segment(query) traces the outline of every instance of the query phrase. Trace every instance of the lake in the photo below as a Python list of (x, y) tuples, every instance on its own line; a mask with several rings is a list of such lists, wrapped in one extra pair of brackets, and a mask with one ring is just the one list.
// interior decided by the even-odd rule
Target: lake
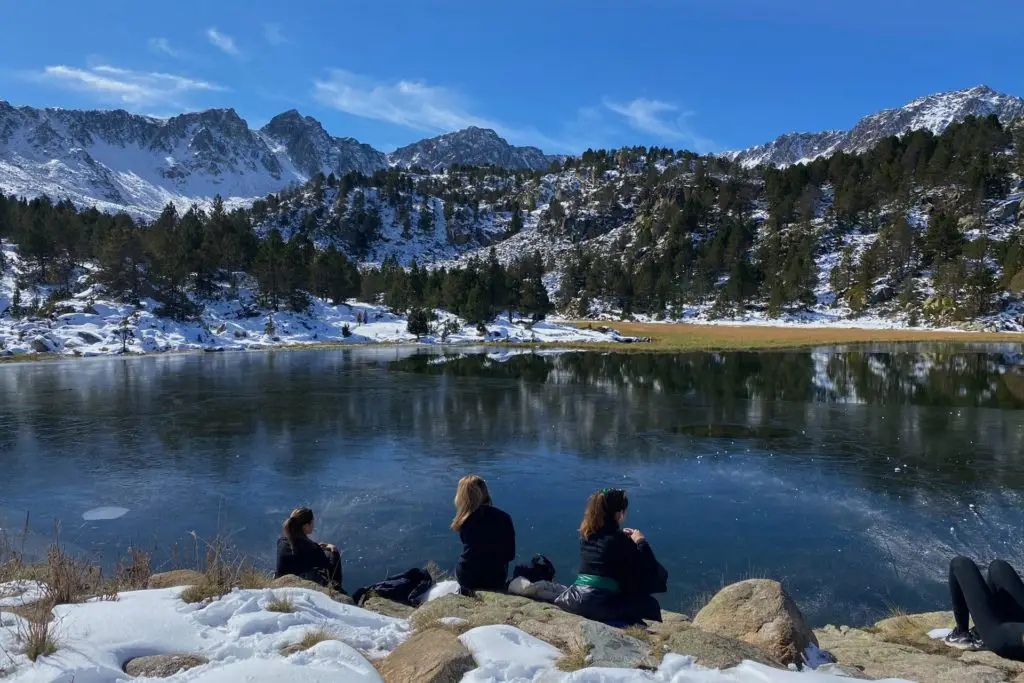
[(762, 575), (782, 579), (812, 623), (865, 623), (895, 605), (911, 610), (946, 609), (945, 567), (956, 552), (1024, 565), (1024, 455), (1024, 376), (1019, 347), (927, 345), (822, 349), (795, 352), (668, 354), (543, 353), (385, 348), (110, 358), (0, 365), (0, 524), (16, 534), (29, 512), (30, 549), (39, 549), (58, 527), (62, 543), (112, 564), (133, 543), (153, 552), (158, 569), (194, 552), (190, 531), (207, 540), (219, 535), (269, 567), (282, 519), (299, 503), (315, 508), (318, 538), (343, 547), (347, 591), (431, 559), (450, 569), (458, 556), (458, 538), (449, 529), (455, 483), (472, 471), (487, 478), (496, 504), (513, 515), (521, 562), (540, 551), (553, 561), (563, 582), (573, 580), (579, 555), (576, 531), (587, 495), (604, 485), (627, 488), (631, 502), (628, 525), (643, 530), (670, 575), (670, 592), (660, 598), (665, 609), (688, 611), (707, 593), (738, 579)]

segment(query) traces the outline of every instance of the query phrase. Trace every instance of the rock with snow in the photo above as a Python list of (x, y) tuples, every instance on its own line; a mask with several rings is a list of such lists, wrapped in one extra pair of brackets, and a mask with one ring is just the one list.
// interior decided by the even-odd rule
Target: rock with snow
[(186, 654), (163, 654), (138, 657), (132, 658), (125, 663), (124, 670), (129, 676), (138, 677), (166, 678), (173, 675), (208, 663), (207, 659), (198, 655)]
[(387, 155), (350, 137), (338, 138), (328, 134), (319, 121), (311, 117), (302, 115), (293, 109), (273, 117), (259, 132), (282, 161), (282, 165), (290, 163), (305, 177), (311, 178), (319, 172), (327, 176), (333, 173), (340, 176), (350, 171), (368, 175), (388, 167)]
[(204, 575), (194, 570), (186, 569), (180, 569), (154, 574), (149, 578), (147, 586), (150, 589), (160, 589), (196, 585), (204, 581)]

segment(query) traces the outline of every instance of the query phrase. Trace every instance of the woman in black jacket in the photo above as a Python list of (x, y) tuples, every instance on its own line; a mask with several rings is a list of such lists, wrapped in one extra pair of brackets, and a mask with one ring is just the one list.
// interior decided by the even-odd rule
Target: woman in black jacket
[(660, 605), (652, 594), (665, 592), (667, 588), (667, 572), (658, 562), (644, 536), (638, 529), (621, 529), (628, 507), (628, 497), (622, 489), (602, 489), (589, 498), (580, 530), (581, 540), (581, 559), (579, 573), (575, 583), (555, 600), (555, 604), (565, 610), (590, 619), (616, 625), (639, 624), (642, 620), (661, 621)]
[(277, 558), (275, 578), (287, 575), (295, 575), (343, 593), (340, 554), (337, 548), (331, 544), (318, 544), (309, 538), (314, 528), (314, 517), (311, 509), (303, 507), (295, 509), (284, 523), (282, 536), (277, 543)]
[(509, 565), (515, 557), (515, 533), (512, 521), (508, 514), (493, 506), (486, 482), (478, 476), (470, 474), (459, 481), (454, 502), (456, 513), (450, 527), (459, 533), (463, 548), (456, 570), (456, 574), (460, 587), (467, 590), (505, 591)]

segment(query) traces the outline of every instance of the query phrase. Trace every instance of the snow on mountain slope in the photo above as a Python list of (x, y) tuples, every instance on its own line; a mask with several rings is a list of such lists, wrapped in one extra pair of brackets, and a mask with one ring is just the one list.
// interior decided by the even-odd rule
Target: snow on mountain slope
[(544, 154), (540, 149), (533, 147), (517, 147), (510, 145), (493, 130), (473, 127), (423, 140), (398, 149), (390, 155), (390, 163), (395, 166), (424, 168), (430, 171), (437, 171), (455, 164), (482, 166), (492, 165), (512, 169), (544, 170), (560, 157)]
[(740, 151), (727, 153), (722, 155), (749, 168), (759, 165), (784, 166), (829, 155), (838, 150), (854, 153), (865, 152), (887, 137), (900, 135), (913, 130), (927, 130), (938, 135), (950, 125), (971, 115), (984, 117), (995, 114), (1004, 124), (1024, 116), (1024, 99), (996, 92), (987, 86), (981, 85), (968, 89), (930, 95), (915, 100), (900, 108), (884, 110), (862, 118), (850, 131), (827, 131), (815, 133), (788, 133), (771, 142)]
[(354, 171), (368, 176), (391, 165), (426, 165), (436, 170), (455, 164), (503, 166), (509, 168), (545, 169), (555, 159), (532, 147), (513, 147), (492, 131), (472, 128), (421, 142), (399, 150), (393, 158), (350, 137), (340, 138), (329, 135), (318, 121), (292, 110), (279, 114), (259, 130), (254, 130), (232, 109), (214, 109), (161, 119), (122, 111), (88, 111), (15, 107), (0, 99), (0, 192), (30, 197), (43, 194), (107, 211), (126, 211), (139, 217), (154, 218), (169, 201), (184, 209), (192, 203), (206, 205), (219, 194), (229, 206), (251, 203), (253, 199), (307, 182), (317, 173), (341, 175)]

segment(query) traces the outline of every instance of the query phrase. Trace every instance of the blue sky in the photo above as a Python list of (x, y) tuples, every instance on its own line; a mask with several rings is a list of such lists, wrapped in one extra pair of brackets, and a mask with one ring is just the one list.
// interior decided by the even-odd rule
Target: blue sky
[(1024, 76), (1019, 57), (1024, 4), (1007, 0), (845, 0), (520, 0), (516, 2), (423, 0), (356, 2), (193, 1), (46, 0), (4, 3), (0, 35), (0, 98), (17, 105), (126, 109), (157, 116), (210, 107), (233, 107), (254, 127), (291, 107), (320, 120), (332, 135), (351, 136), (385, 150), (428, 136), (472, 125), (492, 127), (515, 144), (533, 144), (553, 153), (639, 144), (712, 151), (741, 148), (766, 141), (786, 131), (849, 127), (861, 116), (929, 93), (986, 84), (1010, 94), (1024, 95)]

